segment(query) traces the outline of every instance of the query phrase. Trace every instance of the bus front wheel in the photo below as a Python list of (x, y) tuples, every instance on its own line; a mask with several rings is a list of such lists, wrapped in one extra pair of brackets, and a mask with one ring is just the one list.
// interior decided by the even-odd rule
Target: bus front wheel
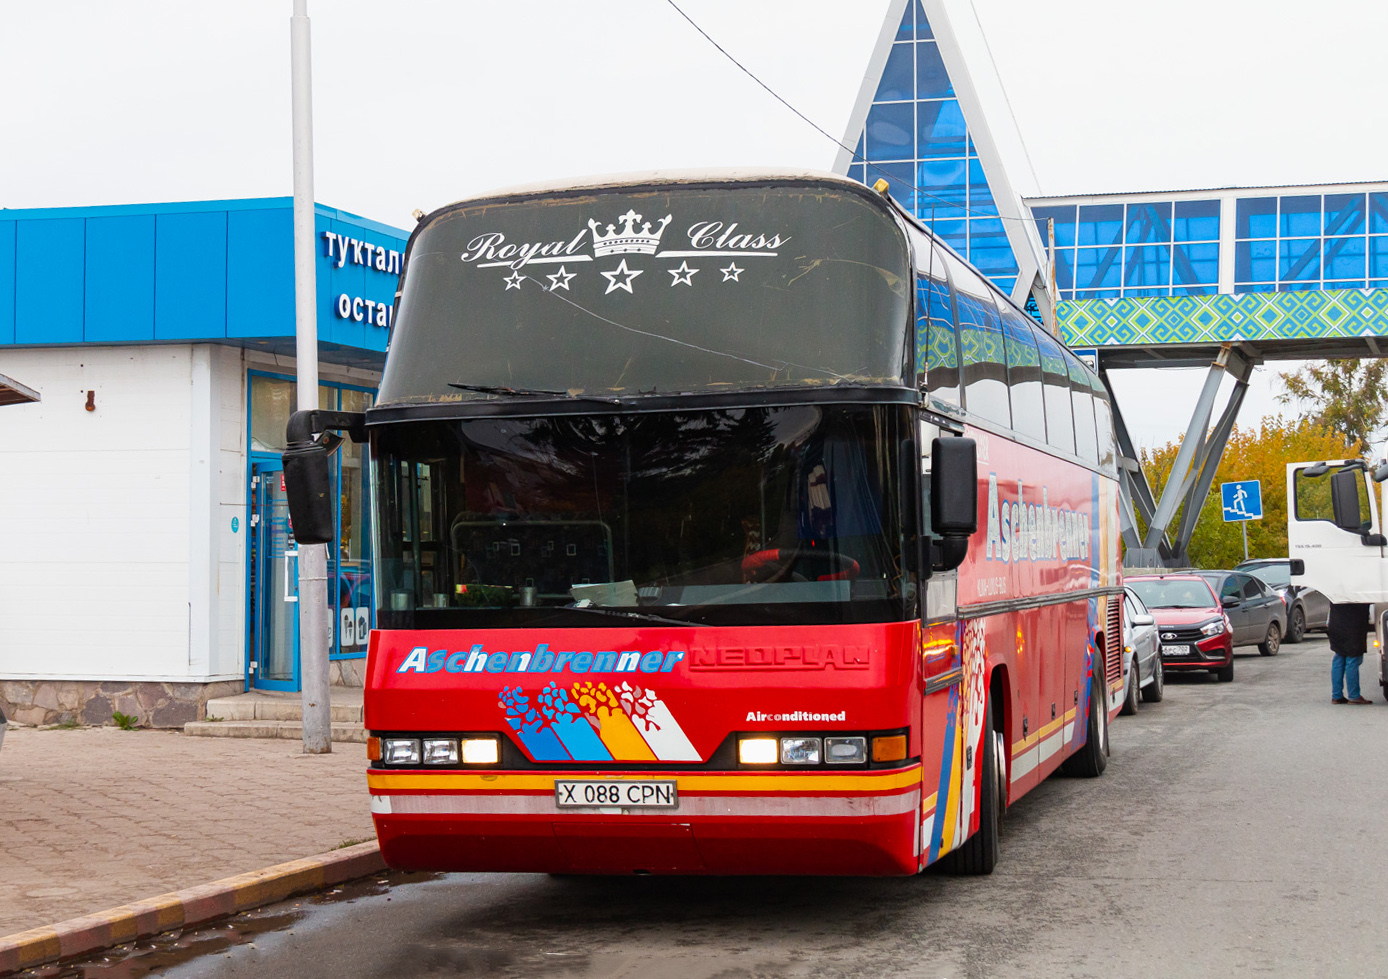
[(993, 871), (998, 859), (1000, 830), (1005, 802), (1005, 738), (995, 727), (992, 700), (990, 696), (985, 712), (981, 750), (981, 760), (979, 812), (979, 829), (960, 847), (950, 855), (949, 870), (958, 875), (988, 875)]

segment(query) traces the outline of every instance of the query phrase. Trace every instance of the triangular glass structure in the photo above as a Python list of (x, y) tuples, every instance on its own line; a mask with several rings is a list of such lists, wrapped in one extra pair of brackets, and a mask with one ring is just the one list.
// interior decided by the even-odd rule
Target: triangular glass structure
[(920, 0), (911, 0), (898, 30), (847, 175), (870, 185), (882, 178), (889, 180), (892, 196), (915, 213), (937, 235), (988, 276), (1003, 291), (1010, 294), (1018, 274), (1018, 266), (956, 94)]

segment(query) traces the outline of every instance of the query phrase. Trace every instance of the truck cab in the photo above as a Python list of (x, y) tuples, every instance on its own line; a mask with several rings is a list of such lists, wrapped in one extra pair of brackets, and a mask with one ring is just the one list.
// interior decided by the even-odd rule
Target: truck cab
[(1388, 461), (1371, 466), (1362, 460), (1337, 460), (1287, 463), (1288, 541), (1292, 583), (1318, 589), (1333, 603), (1370, 603), (1375, 628), (1370, 650), (1377, 661), (1380, 686), (1388, 700), (1388, 663), (1385, 659), (1385, 634), (1388, 630), (1388, 539), (1384, 533), (1384, 515), (1388, 507)]

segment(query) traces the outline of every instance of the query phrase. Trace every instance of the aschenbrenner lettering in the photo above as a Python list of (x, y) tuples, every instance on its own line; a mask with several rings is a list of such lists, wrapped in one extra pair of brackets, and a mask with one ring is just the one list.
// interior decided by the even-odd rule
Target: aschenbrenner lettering
[(668, 673), (686, 657), (686, 652), (678, 650), (574, 651), (553, 651), (543, 642), (533, 650), (512, 651), (496, 650), (489, 652), (479, 642), (469, 649), (450, 652), (419, 646), (410, 651), (397, 669), (396, 673), (464, 673), (525, 674), (570, 672), (576, 674), (613, 673)]

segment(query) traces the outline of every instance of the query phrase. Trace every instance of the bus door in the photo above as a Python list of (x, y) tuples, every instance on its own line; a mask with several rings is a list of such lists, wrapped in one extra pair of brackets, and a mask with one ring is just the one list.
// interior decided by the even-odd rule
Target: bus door
[(248, 673), (251, 686), (260, 689), (295, 691), (299, 689), (298, 662), (297, 549), (292, 539), (281, 462), (276, 459), (254, 463), (252, 468), (250, 556), (251, 618)]

